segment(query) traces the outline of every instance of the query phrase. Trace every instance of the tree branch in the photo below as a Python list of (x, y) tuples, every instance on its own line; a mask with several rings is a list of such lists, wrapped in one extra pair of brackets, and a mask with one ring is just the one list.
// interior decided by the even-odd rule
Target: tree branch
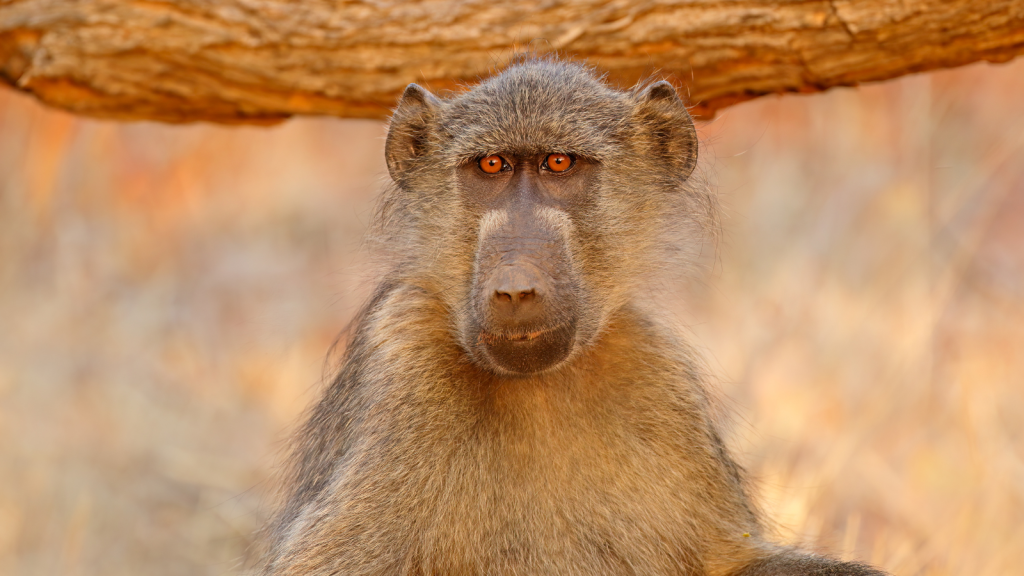
[(0, 0), (0, 79), (52, 105), (75, 113), (127, 120), (269, 122), (297, 114), (382, 118), (409, 81), (438, 90), (453, 89), (487, 75), (523, 51), (556, 51), (592, 62), (624, 86), (650, 75), (667, 76), (686, 88), (699, 115), (764, 94), (814, 91), (984, 60), (1002, 62), (1024, 52), (1024, 0), (737, 0), (702, 0), (649, 2), (610, 0), (492, 2), (443, 0), (358, 2), (263, 0)]

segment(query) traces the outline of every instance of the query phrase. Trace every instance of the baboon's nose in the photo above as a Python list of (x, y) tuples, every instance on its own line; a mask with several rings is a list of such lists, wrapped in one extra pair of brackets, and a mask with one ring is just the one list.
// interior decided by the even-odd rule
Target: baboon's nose
[(514, 267), (504, 267), (496, 273), (491, 283), (491, 307), (494, 319), (508, 327), (537, 320), (543, 313), (543, 303), (546, 284), (540, 274), (525, 265)]
[(515, 304), (521, 304), (534, 299), (537, 291), (533, 288), (524, 289), (520, 288), (500, 289), (495, 292), (495, 297), (498, 301)]

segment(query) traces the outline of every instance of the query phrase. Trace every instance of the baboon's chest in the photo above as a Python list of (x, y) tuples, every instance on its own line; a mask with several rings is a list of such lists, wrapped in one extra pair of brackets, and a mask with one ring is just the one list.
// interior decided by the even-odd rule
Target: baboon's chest
[(380, 467), (353, 468), (345, 497), (352, 527), (362, 527), (358, 540), (394, 543), (393, 565), (426, 573), (567, 573), (618, 574), (630, 566), (648, 566), (644, 573), (678, 573), (692, 555), (689, 538), (697, 521), (690, 500), (700, 491), (699, 478), (674, 433), (653, 434), (647, 420), (625, 421), (591, 416), (560, 423), (545, 414), (544, 419), (503, 422), (501, 426), (451, 426), (447, 431), (435, 428), (408, 436), (405, 448), (395, 444), (363, 462), (377, 461)]

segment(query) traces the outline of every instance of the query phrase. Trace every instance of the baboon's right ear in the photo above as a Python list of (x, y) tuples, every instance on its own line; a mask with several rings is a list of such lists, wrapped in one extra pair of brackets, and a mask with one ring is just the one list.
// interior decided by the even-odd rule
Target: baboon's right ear
[(409, 167), (410, 163), (426, 153), (433, 119), (439, 104), (438, 99), (425, 89), (413, 83), (407, 86), (391, 119), (385, 147), (385, 155), (389, 173), (396, 182), (400, 182), (400, 177)]

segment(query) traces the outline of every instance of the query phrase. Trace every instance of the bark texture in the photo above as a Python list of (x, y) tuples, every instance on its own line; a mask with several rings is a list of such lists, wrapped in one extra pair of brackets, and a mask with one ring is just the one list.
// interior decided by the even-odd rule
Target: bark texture
[(653, 74), (669, 77), (687, 90), (698, 115), (767, 93), (814, 91), (984, 60), (1001, 62), (1024, 52), (1024, 0), (801, 0), (577, 1), (523, 0), (513, 3), (473, 0), (371, 1), (201, 0), (0, 0), (0, 79), (52, 105), (82, 114), (121, 119), (152, 119), (166, 121), (268, 122), (299, 114), (384, 118), (407, 83), (418, 82), (434, 90), (455, 89), (490, 73), (523, 51), (554, 51), (589, 61), (609, 73), (611, 81), (626, 85)]

